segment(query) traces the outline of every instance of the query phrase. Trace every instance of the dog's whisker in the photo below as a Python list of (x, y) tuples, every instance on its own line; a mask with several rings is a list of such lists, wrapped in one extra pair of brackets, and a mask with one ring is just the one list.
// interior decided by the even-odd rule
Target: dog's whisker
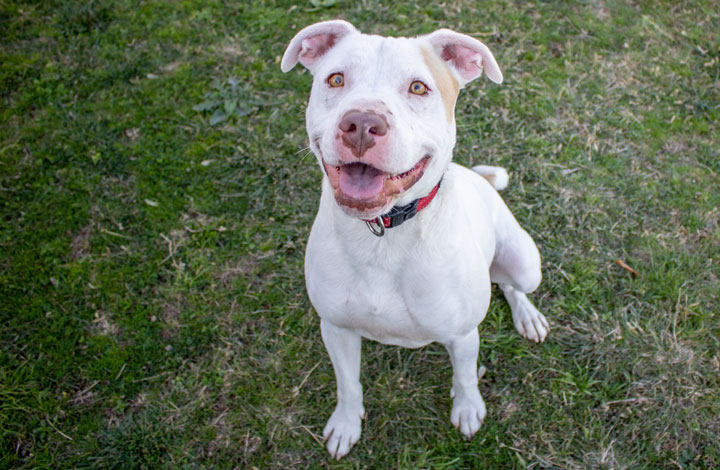
[(294, 155), (300, 154), (299, 153), (304, 151), (306, 153), (304, 153), (296, 164), (296, 166), (303, 164), (308, 156), (312, 155), (312, 150), (311, 152), (310, 147), (306, 147), (295, 153), (297, 154)]
[(296, 150), (295, 155), (297, 155), (303, 152), (309, 151), (310, 149), (310, 147), (308, 146), (301, 148), (297, 151)]

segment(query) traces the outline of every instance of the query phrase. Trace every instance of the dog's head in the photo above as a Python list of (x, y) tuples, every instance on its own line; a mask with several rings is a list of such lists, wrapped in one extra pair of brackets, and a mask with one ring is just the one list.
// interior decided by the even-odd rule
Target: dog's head
[(281, 68), (286, 73), (299, 62), (311, 71), (314, 78), (306, 119), (311, 148), (326, 173), (338, 205), (351, 216), (370, 220), (392, 208), (424, 196), (437, 184), (449, 164), (455, 142), (454, 108), (459, 89), (485, 72), (492, 81), (502, 83), (502, 74), (492, 54), (484, 44), (468, 36), (444, 29), (416, 38), (391, 38), (362, 34), (348, 22), (337, 20), (318, 23), (301, 30), (291, 41), (282, 59)]

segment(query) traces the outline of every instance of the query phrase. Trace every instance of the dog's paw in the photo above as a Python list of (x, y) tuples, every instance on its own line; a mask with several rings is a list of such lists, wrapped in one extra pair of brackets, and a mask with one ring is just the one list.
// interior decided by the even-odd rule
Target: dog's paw
[(327, 449), (334, 458), (339, 459), (348, 454), (353, 445), (359, 440), (361, 433), (361, 421), (364, 416), (364, 411), (361, 407), (359, 410), (352, 410), (338, 406), (333, 413), (325, 426), (323, 434)]
[(538, 311), (534, 305), (525, 297), (515, 307), (512, 311), (513, 322), (520, 335), (532, 341), (540, 343), (544, 341), (549, 331), (549, 325), (544, 315)]
[(459, 395), (454, 398), (451, 414), (451, 423), (468, 438), (471, 438), (479, 429), (486, 415), (486, 408), (482, 398), (478, 391), (474, 397), (460, 397)]

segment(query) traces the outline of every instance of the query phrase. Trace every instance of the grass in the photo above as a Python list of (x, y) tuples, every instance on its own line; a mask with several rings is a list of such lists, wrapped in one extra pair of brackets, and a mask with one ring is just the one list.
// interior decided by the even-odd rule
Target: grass
[[(714, 2), (508, 2), (252, 1), (115, 2), (58, 0), (51, 2), (0, 2), (0, 250), (0, 468), (571, 468), (713, 468), (720, 465), (720, 267), (720, 154), (720, 22)], [(318, 438), (334, 404), (334, 375), (318, 334), (319, 322), (304, 292), (301, 260), (318, 199), (320, 172), (313, 157), (305, 155), (304, 107), (311, 82), (308, 73), (281, 74), (278, 61), (293, 34), (308, 23), (338, 17), (350, 20), (364, 32), (413, 36), (446, 26), (480, 37), (494, 52), (507, 80), (500, 87), (481, 80), (462, 92), (458, 107), (457, 162), (506, 166), (513, 177), (503, 196), (539, 245), (544, 259), (544, 281), (534, 298), (551, 322), (551, 337), (540, 347), (515, 334), (506, 304), (497, 296), (481, 329), (481, 362), (488, 370), (480, 385), (489, 410), (483, 429), (468, 443), (449, 424), (449, 360), (440, 346), (406, 350), (365, 342), (363, 354), (367, 417), (361, 442), (340, 464), (329, 460)], [(640, 274), (635, 276), (615, 262), (621, 260)]]

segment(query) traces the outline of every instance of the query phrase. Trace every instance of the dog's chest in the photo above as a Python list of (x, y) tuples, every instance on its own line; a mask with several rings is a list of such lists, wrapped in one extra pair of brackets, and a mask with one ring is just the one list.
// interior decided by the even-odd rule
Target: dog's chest
[[(390, 269), (384, 265), (358, 266), (343, 255), (334, 254), (325, 247), (308, 257), (311, 261), (306, 266), (306, 279), (310, 298), (320, 316), (338, 326), (354, 330), (366, 337), (383, 343), (411, 347), (419, 347), (434, 341), (446, 341), (475, 327), (482, 321), (489, 303), (490, 291), (488, 264), (480, 250), (465, 250), (461, 256), (435, 258), (429, 255), (405, 258), (395, 261)], [(314, 248), (311, 242), (308, 247), (310, 255)]]
[[(402, 294), (403, 286), (384, 272), (369, 273), (374, 277), (370, 280), (365, 276), (351, 276), (353, 282), (345, 289), (337, 292), (341, 295), (334, 299), (327, 299), (329, 308), (325, 311), (329, 313), (329, 321), (354, 330), (371, 339), (388, 344), (396, 344), (408, 347), (418, 347), (432, 341), (429, 326), (423, 319), (422, 312), (413, 311)], [(334, 307), (329, 307), (332, 302)]]

